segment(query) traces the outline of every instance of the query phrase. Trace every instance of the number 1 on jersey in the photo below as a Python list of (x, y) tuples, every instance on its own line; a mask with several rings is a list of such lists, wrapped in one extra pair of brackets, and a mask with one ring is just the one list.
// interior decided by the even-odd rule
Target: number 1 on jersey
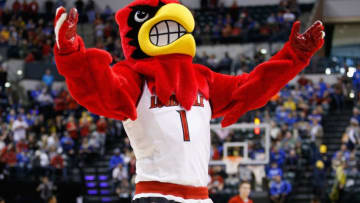
[(183, 137), (185, 142), (189, 142), (190, 141), (189, 130), (187, 121), (186, 112), (185, 110), (179, 110), (177, 111), (180, 115), (182, 125), (183, 133)]

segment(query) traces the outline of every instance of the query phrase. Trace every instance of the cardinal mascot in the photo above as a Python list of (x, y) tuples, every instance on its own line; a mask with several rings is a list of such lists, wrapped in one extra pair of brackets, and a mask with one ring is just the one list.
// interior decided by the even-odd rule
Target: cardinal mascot
[(66, 79), (66, 83), (71, 94), (77, 102), (95, 114), (122, 121), (136, 157), (136, 190), (133, 202), (146, 203), (159, 202), (212, 202), (208, 195), (207, 185), (209, 181), (208, 170), (210, 155), (210, 119), (223, 117), (222, 126), (226, 127), (234, 123), (246, 112), (264, 106), (268, 101), (274, 95), (309, 64), (310, 58), (322, 47), (324, 35), (322, 22), (316, 21), (304, 34), (299, 34), (300, 23), (295, 21), (289, 40), (279, 52), (268, 61), (257, 66), (251, 73), (233, 76), (213, 72), (207, 67), (191, 62), (197, 49), (192, 33), (196, 24), (191, 12), (176, 0), (136, 0), (116, 13), (116, 21), (119, 26), (120, 34), (125, 60), (110, 66), (113, 60), (110, 54), (103, 50), (85, 47), (82, 39), (76, 32), (78, 17), (76, 9), (72, 8), (68, 14), (63, 7), (57, 9), (55, 20), (56, 43), (54, 49), (56, 63), (59, 71)]

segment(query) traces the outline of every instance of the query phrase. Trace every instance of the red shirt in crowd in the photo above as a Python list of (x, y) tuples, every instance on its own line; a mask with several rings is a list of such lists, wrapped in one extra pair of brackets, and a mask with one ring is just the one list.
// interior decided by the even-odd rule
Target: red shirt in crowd
[(106, 132), (106, 128), (107, 126), (106, 121), (103, 119), (99, 119), (96, 125), (97, 125), (97, 131), (100, 133), (104, 133)]
[(51, 160), (51, 166), (53, 166), (55, 168), (59, 169), (63, 169), (64, 167), (64, 160), (61, 155), (55, 155)]
[(67, 108), (70, 110), (76, 110), (78, 107), (78, 103), (74, 100), (70, 94), (67, 94), (67, 96), (66, 101), (68, 105)]
[(239, 195), (235, 195), (237, 196), (232, 197), (229, 201), (228, 203), (252, 203), (254, 202), (250, 199), (249, 198), (247, 202), (243, 201)]
[(51, 54), (52, 48), (49, 44), (44, 44), (42, 47), (42, 52), (43, 56), (49, 56)]
[(9, 152), (5, 146), (4, 150), (5, 149), (4, 153), (2, 155), (2, 162), (4, 162), (10, 166), (11, 166), (11, 167), (16, 165), (17, 161), (17, 159), (16, 154), (14, 150), (10, 150)]
[(21, 3), (19, 1), (15, 1), (12, 6), (12, 10), (16, 13), (20, 11), (21, 7)]
[(28, 12), (29, 10), (29, 6), (28, 8), (29, 4), (28, 5), (26, 1), (24, 1), (22, 5), (22, 11), (24, 12)]
[[(90, 131), (90, 123), (87, 121), (80, 121), (80, 135), (83, 137), (89, 136), (88, 135)], [(84, 120), (86, 119), (85, 117)]]
[(32, 1), (32, 2), (28, 4), (28, 10), (32, 13), (36, 14), (38, 12), (39, 6), (37, 2), (36, 1)]
[(78, 135), (77, 134), (77, 127), (75, 123), (73, 122), (68, 122), (66, 126), (67, 131), (72, 139), (77, 139)]
[(212, 161), (213, 160), (220, 160), (221, 158), (219, 150), (218, 151), (217, 147), (213, 147)]
[(29, 150), (28, 149), (28, 144), (26, 142), (20, 141), (16, 144), (16, 148), (18, 152), (21, 152)]

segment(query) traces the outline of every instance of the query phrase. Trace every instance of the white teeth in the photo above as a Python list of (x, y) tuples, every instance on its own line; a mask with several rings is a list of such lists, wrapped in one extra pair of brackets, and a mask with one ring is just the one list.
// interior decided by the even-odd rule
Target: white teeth
[(184, 27), (182, 26), (178, 23), (174, 21), (170, 21), (168, 20), (166, 21), (162, 21), (157, 24), (151, 29), (150, 34), (150, 40), (154, 45), (159, 46), (164, 46), (168, 45), (172, 43), (187, 33)]
[(158, 43), (157, 40), (157, 36), (151, 36), (150, 39), (153, 44), (157, 44)]
[(156, 25), (158, 32), (158, 34), (165, 33), (169, 32), (168, 31), (168, 28), (165, 22), (162, 22)]
[(178, 27), (178, 23), (177, 23), (173, 21), (167, 21), (169, 28), (170, 32), (178, 32), (179, 28)]
[(158, 46), (164, 46), (168, 44), (168, 35), (160, 35), (159, 37)]
[(152, 29), (150, 35), (153, 36), (157, 34), (156, 29)]
[(176, 34), (170, 34), (170, 43), (171, 43), (177, 40), (179, 37), (178, 33), (174, 33)]

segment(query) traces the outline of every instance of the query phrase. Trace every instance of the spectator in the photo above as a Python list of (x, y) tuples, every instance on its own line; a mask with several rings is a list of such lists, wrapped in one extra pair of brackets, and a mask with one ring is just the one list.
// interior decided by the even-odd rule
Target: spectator
[(319, 159), (315, 159), (317, 160), (321, 160), (324, 164), (325, 170), (328, 170), (330, 168), (331, 164), (331, 157), (329, 157), (329, 154), (327, 152), (327, 146), (325, 145), (321, 145), (320, 148), (319, 153), (320, 151)]
[(270, 154), (270, 158), (271, 162), (276, 162), (279, 167), (282, 167), (286, 157), (286, 155), (283, 149), (280, 149), (280, 147), (276, 146), (274, 147), (273, 148), (273, 149)]
[(344, 105), (344, 100), (345, 100), (343, 91), (339, 84), (334, 87), (334, 91), (330, 94), (331, 100), (332, 98), (331, 103), (332, 109), (336, 110), (340, 111), (339, 110), (343, 109)]
[(22, 139), (26, 139), (26, 129), (28, 128), (28, 124), (24, 121), (22, 116), (18, 116), (16, 120), (15, 120), (13, 124), (12, 129), (14, 136), (14, 140), (15, 142), (19, 142)]
[(128, 178), (128, 176), (126, 168), (124, 168), (123, 164), (119, 164), (113, 169), (112, 173), (113, 181), (113, 188), (117, 188), (122, 182), (123, 180), (127, 180)]
[(41, 174), (43, 174), (48, 175), (49, 173), (50, 160), (48, 155), (44, 149), (40, 149), (42, 150), (38, 150), (35, 154), (39, 157), (40, 161), (40, 170)]
[(38, 12), (39, 8), (39, 6), (36, 0), (32, 0), (28, 5), (29, 12), (31, 15), (32, 16), (36, 16)]
[(50, 69), (46, 69), (44, 76), (43, 74), (42, 80), (47, 86), (50, 90), (53, 89), (51, 88), (54, 81), (54, 77), (51, 73), (51, 70)]
[(282, 177), (283, 173), (282, 169), (280, 168), (279, 167), (277, 163), (278, 162), (274, 162), (272, 163), (271, 164), (271, 168), (269, 170), (267, 174), (267, 176), (269, 180), (273, 180), (276, 176), (278, 176)]
[(242, 182), (239, 186), (239, 194), (231, 198), (228, 203), (253, 203), (253, 201), (249, 198), (251, 191), (251, 184), (248, 182)]
[(79, 150), (79, 154), (82, 159), (85, 163), (89, 163), (92, 159), (93, 161), (94, 154), (94, 150), (92, 146), (90, 145), (89, 144), (88, 138), (83, 138), (82, 143)]
[(104, 154), (106, 138), (107, 123), (104, 117), (100, 117), (96, 124), (96, 131), (98, 135), (98, 139), (100, 143), (101, 148), (100, 153), (103, 154)]
[(312, 203), (319, 203), (323, 200), (326, 190), (326, 172), (324, 167), (324, 163), (320, 160), (318, 162), (317, 160), (313, 173), (312, 181), (313, 189), (313, 193), (314, 197), (313, 198)]
[(223, 190), (224, 188), (224, 176), (222, 175), (222, 171), (221, 167), (217, 166), (215, 166), (212, 171), (210, 171), (211, 176), (211, 180), (209, 184), (208, 185), (209, 192), (212, 194), (216, 193)]
[(30, 160), (28, 153), (29, 152), (22, 151), (24, 152), (17, 152), (16, 158), (17, 160), (17, 176), (20, 177), (25, 177), (28, 173), (29, 168)]
[(344, 135), (347, 141), (346, 146), (347, 144), (347, 149), (350, 151), (354, 151), (359, 143), (360, 143), (360, 132), (359, 123), (357, 119), (355, 118), (351, 118), (350, 122), (350, 126), (347, 127)]
[(103, 13), (104, 16), (110, 16), (114, 13), (112, 9), (109, 5), (106, 5), (106, 6)]
[(63, 138), (62, 138), (60, 142), (61, 142), (61, 145), (64, 151), (65, 152), (69, 154), (73, 154), (74, 152), (74, 146), (75, 144), (73, 140), (67, 132)]
[(319, 123), (318, 119), (313, 119), (313, 121), (310, 125), (310, 129), (309, 132), (310, 130), (311, 141), (315, 143), (316, 143), (317, 146), (321, 146), (320, 145), (322, 141), (323, 133), (323, 129), (321, 125)]
[(24, 138), (23, 138), (18, 142), (16, 144), (16, 151), (20, 153), (26, 151), (28, 151), (28, 144), (26, 139)]
[(12, 6), (12, 11), (16, 14), (20, 12), (21, 10), (21, 2), (20, 4), (19, 0), (15, 0)]
[(37, 102), (39, 103), (39, 111), (41, 111), (46, 119), (50, 118), (52, 116), (53, 112), (53, 99), (48, 88), (43, 88), (45, 89), (42, 89), (40, 94), (37, 98)]
[(81, 15), (85, 14), (83, 13), (84, 9), (84, 4), (83, 0), (76, 0), (75, 2), (75, 6), (80, 15)]
[(346, 145), (344, 144), (342, 144), (340, 150), (339, 150), (334, 154), (333, 159), (335, 158), (339, 158), (344, 161), (349, 159), (350, 155), (350, 151), (348, 150)]
[(37, 188), (36, 190), (39, 192), (40, 192), (40, 196), (44, 203), (48, 203), (49, 201), (53, 196), (55, 190), (57, 190), (57, 188), (51, 181), (50, 182), (48, 177), (44, 176), (41, 181), (41, 183)]
[(344, 196), (344, 189), (346, 181), (345, 166), (346, 164), (343, 160), (336, 169), (336, 173), (334, 182), (333, 186), (331, 190), (330, 196), (330, 200), (333, 202), (342, 202), (342, 200)]
[(82, 111), (82, 116), (79, 121), (80, 135), (82, 137), (88, 137), (90, 130), (90, 126), (92, 123), (92, 117), (88, 115), (88, 113), (84, 111), (83, 113)]
[(114, 155), (111, 158), (109, 164), (109, 168), (112, 170), (117, 166), (120, 164), (122, 164), (123, 166), (124, 162), (124, 161), (119, 149), (115, 149), (114, 151)]
[(9, 144), (9, 146), (4, 148), (2, 154), (2, 162), (6, 163), (7, 166), (9, 171), (10, 171), (10, 175), (13, 176), (15, 175), (17, 163), (17, 159), (15, 147), (11, 144)]
[(289, 154), (286, 158), (285, 163), (286, 169), (289, 171), (296, 172), (297, 170), (299, 157), (298, 156), (296, 153), (295, 149), (291, 149)]
[(286, 22), (291, 23), (295, 21), (296, 19), (296, 18), (295, 14), (290, 11), (291, 10), (286, 10), (284, 14), (283, 13), (283, 17), (285, 21)]
[(288, 181), (282, 180), (281, 176), (275, 176), (273, 181), (270, 184), (270, 198), (273, 203), (282, 203), (286, 202), (288, 196), (292, 189), (292, 187), (290, 183)]
[(129, 182), (125, 179), (124, 178), (121, 182), (121, 183), (116, 189), (116, 193), (120, 199), (121, 203), (123, 200), (124, 202), (127, 201), (131, 201), (129, 200), (131, 193), (131, 188)]
[(85, 9), (87, 16), (89, 22), (92, 23), (94, 22), (95, 18), (95, 2), (92, 0), (88, 0), (88, 4), (87, 2)]
[(68, 121), (66, 125), (66, 129), (69, 136), (74, 140), (76, 140), (78, 138), (77, 127), (75, 120), (76, 119), (72, 116), (71, 115), (68, 119)]
[(357, 94), (360, 92), (360, 64), (358, 64), (356, 71), (353, 75), (352, 79), (353, 83), (353, 87)]
[(251, 181), (252, 179), (252, 171), (247, 167), (240, 166), (239, 169), (239, 177), (240, 181)]
[(65, 180), (67, 177), (66, 170), (64, 164), (64, 159), (62, 155), (60, 150), (58, 150), (55, 156), (52, 157), (51, 160), (50, 164), (52, 169), (52, 176), (53, 176), (52, 180), (55, 180), (55, 177), (63, 177)]

